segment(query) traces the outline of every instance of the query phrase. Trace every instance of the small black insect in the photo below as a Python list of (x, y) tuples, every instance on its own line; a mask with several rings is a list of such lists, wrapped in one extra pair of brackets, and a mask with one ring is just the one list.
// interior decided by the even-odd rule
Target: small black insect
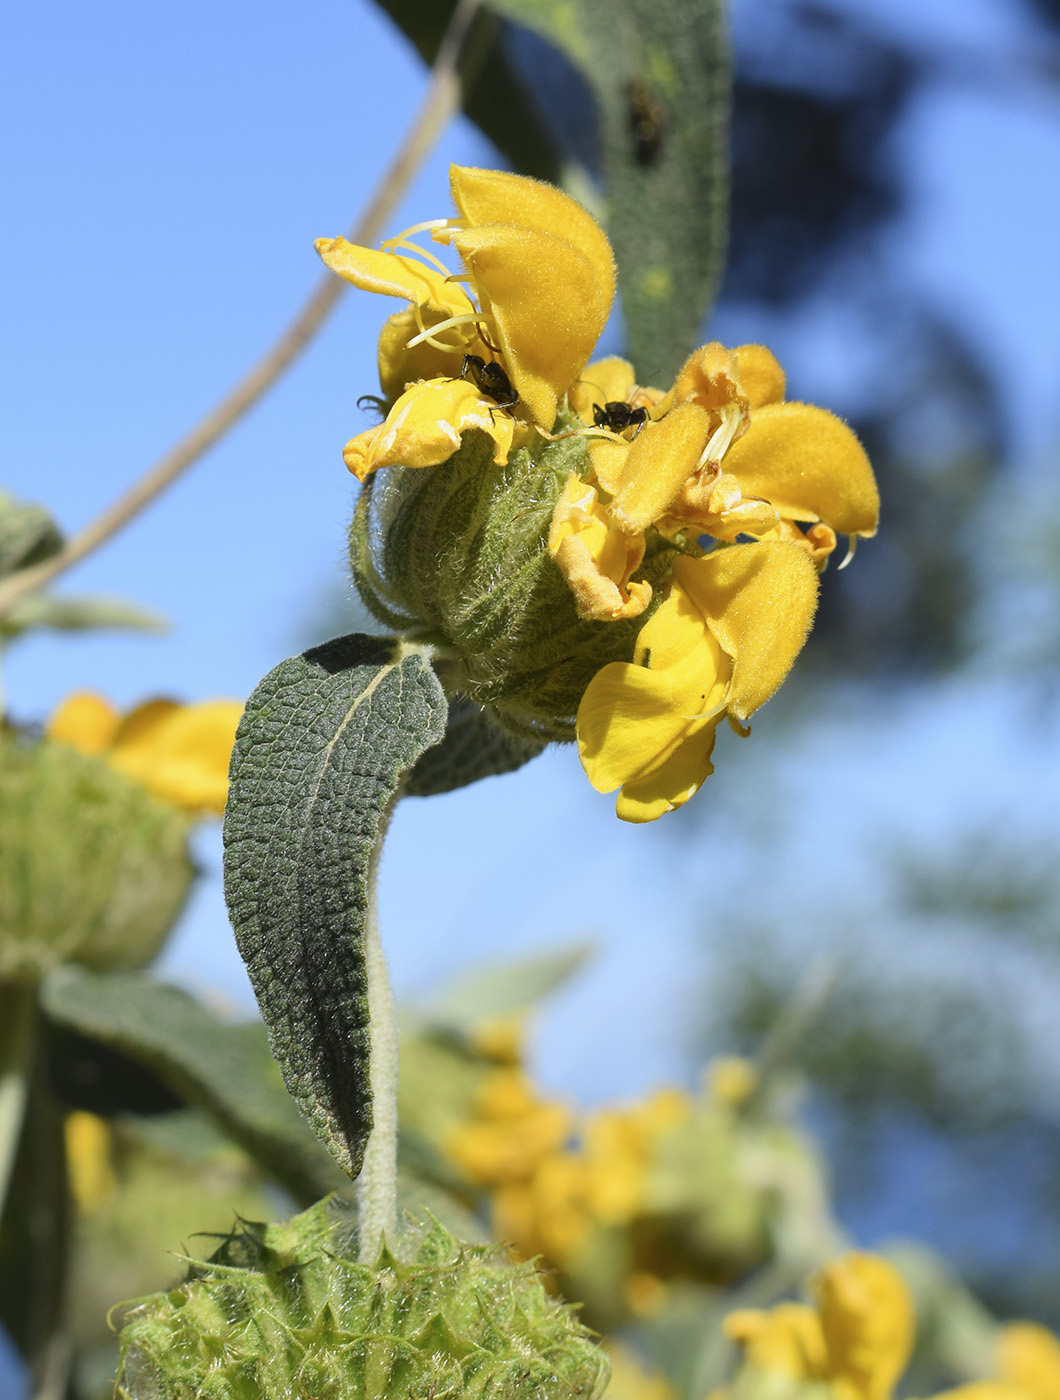
[(464, 354), (459, 377), (471, 380), (482, 394), (492, 399), (501, 407), (511, 407), (519, 402), (519, 395), (502, 366), (495, 361), (486, 362), (479, 356), (471, 354)]
[(643, 81), (635, 79), (628, 86), (628, 118), (630, 132), (633, 138), (633, 153), (638, 164), (645, 166), (653, 164), (660, 152), (666, 120), (666, 110)]
[(648, 412), (646, 407), (635, 407), (624, 401), (608, 401), (603, 405), (593, 404), (594, 425), (618, 433), (635, 424), (639, 430), (648, 420)]

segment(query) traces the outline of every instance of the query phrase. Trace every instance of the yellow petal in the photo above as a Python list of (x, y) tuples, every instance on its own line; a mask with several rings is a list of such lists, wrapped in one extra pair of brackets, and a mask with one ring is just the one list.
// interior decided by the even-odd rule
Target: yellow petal
[(558, 400), (579, 376), (608, 319), (611, 299), (610, 284), (603, 286), (591, 261), (568, 239), (538, 230), (495, 224), (448, 232), (471, 275), (485, 317), (512, 382), (535, 422), (547, 430), (553, 428)]
[(91, 691), (77, 691), (65, 698), (52, 714), (46, 726), (45, 732), (48, 738), (67, 745), (85, 754), (101, 754), (109, 748), (120, 721), (119, 713), (102, 695)]
[(586, 620), (615, 620), (640, 616), (652, 598), (651, 585), (645, 582), (630, 583), (630, 577), (642, 562), (645, 546), (644, 536), (627, 536), (610, 524), (607, 511), (598, 501), (596, 490), (572, 472), (554, 509), (547, 546), (572, 588), (579, 616)]
[(593, 473), (601, 487), (612, 497), (616, 492), (624, 470), (630, 443), (598, 437), (589, 439), (589, 447), (590, 461)]
[(678, 405), (657, 422), (649, 423), (631, 443), (615, 496), (614, 512), (617, 522), (628, 531), (641, 531), (664, 515), (696, 468), (710, 432), (710, 416), (702, 407), (690, 403)]
[(318, 238), (314, 246), (329, 269), (360, 289), (384, 295), (399, 297), (415, 304), (433, 306), (447, 316), (465, 313), (472, 309), (469, 300), (459, 284), (447, 281), (443, 274), (416, 258), (358, 246), (340, 237), (334, 239)]
[(513, 441), (515, 422), (508, 413), (480, 397), (473, 385), (461, 379), (438, 379), (414, 385), (398, 398), (384, 422), (351, 440), (342, 453), (348, 469), (360, 480), (381, 467), (397, 465), (416, 468), (434, 466), (448, 460), (459, 449), (462, 433), (474, 429), (484, 432), (495, 442), (494, 462), (505, 463)]
[(786, 387), (785, 373), (773, 354), (767, 347), (757, 344), (747, 344), (735, 347), (732, 353), (735, 359), (740, 386), (752, 408), (758, 408), (767, 404), (783, 401)]
[(688, 728), (679, 747), (652, 773), (624, 784), (616, 801), (616, 815), (622, 820), (635, 823), (653, 821), (684, 804), (714, 771), (711, 759), (719, 715), (707, 721)]
[(155, 711), (156, 719), (145, 716), (131, 728), (125, 740), (114, 749), (108, 760), (116, 770), (141, 783), (166, 801), (191, 812), (209, 811), (219, 815), (224, 811), (228, 784), (228, 769), (236, 728), (244, 706), (239, 701), (215, 700), (187, 706), (177, 706)]
[(1053, 1400), (1060, 1395), (1060, 1340), (1049, 1330), (1038, 1324), (1027, 1322), (1009, 1324), (1001, 1328), (997, 1346), (997, 1366), (999, 1378), (1006, 1382), (1023, 1387), (1044, 1400)]
[(767, 498), (784, 518), (808, 521), (821, 520), (838, 533), (869, 536), (876, 532), (879, 510), (879, 498), (870, 463), (857, 437), (845, 423), (823, 408), (795, 402), (769, 404), (755, 411), (747, 432), (729, 448), (724, 467), (738, 478), (745, 495)]
[(892, 1389), (908, 1363), (913, 1343), (915, 1322), (910, 1292), (898, 1272), (882, 1257), (866, 1253), (851, 1253), (825, 1267), (814, 1283), (828, 1353), (830, 1378), (848, 1382), (864, 1400), (890, 1400)]
[(615, 291), (615, 270), (612, 250), (603, 229), (577, 201), (552, 185), (514, 174), (452, 165), (450, 169), (450, 182), (454, 201), (468, 227), (496, 224), (507, 224), (560, 237), (574, 246), (591, 265), (600, 300), (609, 310)]
[(493, 356), (479, 339), (477, 326), (470, 324), (440, 332), (439, 338), (443, 344), (452, 345), (451, 349), (440, 349), (426, 340), (409, 348), (408, 342), (419, 335), (421, 327), (428, 328), (437, 324), (443, 319), (442, 309), (419, 308), (419, 320), (415, 309), (409, 308), (391, 315), (384, 324), (379, 336), (377, 358), (380, 384), (384, 398), (393, 402), (412, 383), (442, 377), (459, 377), (464, 353), (478, 354), (488, 361)]
[(809, 633), (816, 605), (819, 576), (805, 550), (790, 542), (739, 544), (720, 549), (703, 559), (680, 558), (675, 564), (674, 579), (704, 614), (715, 637), (735, 662), (727, 697), (727, 707), (738, 719), (745, 720), (781, 685)]
[(592, 426), (594, 421), (593, 406), (613, 401), (627, 401), (636, 385), (632, 364), (621, 358), (612, 356), (588, 364), (582, 372), (582, 377), (570, 387), (568, 394), (570, 406), (587, 426)]
[(742, 403), (746, 407), (746, 397), (742, 396), (736, 360), (733, 352), (727, 349), (718, 342), (710, 342), (692, 353), (679, 371), (672, 390), (673, 403), (678, 404), (694, 402), (707, 409), (721, 409), (732, 403)]
[(640, 776), (658, 764), (660, 755), (668, 754), (683, 735), (688, 724), (675, 708), (672, 683), (665, 674), (627, 663), (609, 663), (595, 675), (586, 690), (578, 710), (578, 744), (581, 761), (592, 786), (605, 793)]
[(827, 1354), (819, 1313), (804, 1304), (782, 1303), (767, 1311), (741, 1310), (728, 1315), (722, 1324), (726, 1335), (745, 1346), (747, 1362), (757, 1370), (799, 1381), (820, 1380), (827, 1374)]

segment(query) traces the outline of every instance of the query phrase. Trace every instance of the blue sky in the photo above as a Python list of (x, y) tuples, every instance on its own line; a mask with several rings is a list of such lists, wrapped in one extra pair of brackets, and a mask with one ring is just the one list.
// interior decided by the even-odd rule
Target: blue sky
[[(370, 4), (352, 3), (326, 20), (282, 3), (85, 6), (67, 2), (7, 11), (0, 83), (10, 141), (3, 176), (11, 216), (0, 231), (6, 268), (4, 487), (47, 503), (70, 530), (90, 519), (226, 390), (280, 330), (320, 273), (311, 240), (344, 229), (393, 150), (423, 87), (420, 62)], [(585, 782), (571, 749), (554, 751), (519, 774), (398, 811), (382, 879), (383, 926), (399, 989), (423, 992), (454, 968), (485, 957), (592, 934), (602, 950), (596, 969), (558, 999), (541, 1041), (543, 1075), (588, 1097), (620, 1095), (686, 1069), (672, 1008), (699, 969), (696, 928), (734, 897), (770, 916), (791, 885), (853, 899), (878, 832), (913, 822), (929, 842), (975, 805), (1045, 822), (1060, 789), (1055, 728), (1027, 724), (1028, 695), (1003, 675), (896, 698), (884, 712), (856, 692), (822, 696), (816, 725), (771, 734), (768, 708), (748, 744), (724, 743), (717, 776), (700, 796), (703, 830), (624, 827)], [(385, 305), (352, 292), (317, 342), (266, 402), (132, 528), (64, 581), (64, 587), (127, 594), (172, 619), (167, 637), (34, 638), (11, 651), (4, 668), (10, 707), (19, 718), (42, 717), (68, 689), (91, 685), (128, 704), (149, 693), (245, 695), (267, 669), (314, 635), (342, 580), (344, 531), (354, 494), (340, 447), (364, 422), (355, 399), (374, 388), (374, 341)], [(1023, 461), (1044, 471), (1057, 436), (1060, 365), (1056, 187), (1060, 142), (1058, 98), (1031, 82), (1022, 89), (974, 77), (934, 82), (911, 110), (898, 138), (917, 196), (898, 234), (913, 284), (969, 325), (1005, 384), (1010, 443)], [(878, 24), (990, 55), (999, 74), (1028, 41), (1019, 5), (987, 1), (917, 4), (847, 3)], [(219, 897), (217, 832), (204, 830), (198, 846), (207, 874), (165, 964), (172, 975), (250, 1005)], [(792, 392), (852, 412), (842, 307), (830, 306), (801, 328), (814, 347)], [(455, 122), (415, 184), (392, 227), (448, 212), (447, 162), (491, 163), (491, 151), (464, 121)], [(742, 801), (751, 787), (780, 830), (768, 874), (748, 869), (738, 835)], [(757, 0), (739, 0), (735, 16), (741, 43), (752, 39)]]

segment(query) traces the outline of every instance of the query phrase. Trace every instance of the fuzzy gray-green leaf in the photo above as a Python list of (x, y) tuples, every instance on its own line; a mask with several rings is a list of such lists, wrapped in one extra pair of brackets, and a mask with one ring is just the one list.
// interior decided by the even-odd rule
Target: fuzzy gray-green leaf
[(43, 561), (56, 553), (62, 547), (63, 539), (58, 527), (44, 507), (20, 502), (6, 493), (0, 491), (0, 577)]
[(225, 883), (230, 915), (286, 1086), (325, 1145), (348, 1174), (356, 1176), (371, 1127), (364, 937), (369, 913), (369, 874), (373, 855), (402, 780), (424, 750), (444, 739), (447, 706), (444, 693), (425, 655), (391, 639), (355, 635), (339, 639), (282, 663), (262, 681), (250, 698), (236, 737), (225, 826)]
[(544, 742), (518, 738), (501, 729), (481, 708), (459, 697), (451, 701), (445, 738), (441, 744), (426, 751), (410, 773), (405, 789), (408, 796), (428, 796), (452, 791), (482, 778), (514, 771), (542, 752)]

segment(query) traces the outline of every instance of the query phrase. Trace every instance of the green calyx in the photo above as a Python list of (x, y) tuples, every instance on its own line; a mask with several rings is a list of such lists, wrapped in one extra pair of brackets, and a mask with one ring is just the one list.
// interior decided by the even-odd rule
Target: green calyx
[(36, 980), (61, 962), (77, 962), (95, 969), (127, 969), (143, 966), (156, 955), (183, 904), (194, 872), (187, 850), (188, 816), (109, 768), (102, 760), (77, 753), (68, 746), (11, 735), (0, 737), (0, 980)]
[[(434, 644), (440, 651), (439, 675), (451, 694), (464, 694), (516, 736), (535, 739), (572, 740), (577, 707), (592, 676), (608, 662), (632, 660), (636, 636), (646, 617), (620, 622), (586, 622), (578, 618), (570, 588), (546, 547), (553, 509), (569, 474), (588, 471), (588, 448), (584, 436), (574, 435), (553, 441), (534, 436), (530, 446), (514, 451), (502, 467), (492, 463), (493, 441), (484, 433), (468, 432), (452, 459), (432, 469), (385, 468), (368, 480), (353, 518), (350, 547), (354, 580), (367, 606), (383, 624)], [(654, 584), (670, 571), (672, 551), (656, 553), (639, 574)], [(579, 426), (561, 415), (555, 432)]]
[(567, 1307), (548, 1296), (532, 1264), (509, 1264), (502, 1248), (461, 1243), (433, 1219), (403, 1237), (393, 1253), (385, 1247), (374, 1265), (356, 1263), (355, 1229), (347, 1206), (331, 1197), (281, 1226), (241, 1222), (208, 1263), (194, 1264), (182, 1285), (132, 1305), (121, 1338), (121, 1363), (115, 1394), (126, 1400), (277, 1400), (301, 1395), (320, 1400), (440, 1400), (488, 1396), (492, 1400), (594, 1400), (608, 1379), (608, 1361)]

